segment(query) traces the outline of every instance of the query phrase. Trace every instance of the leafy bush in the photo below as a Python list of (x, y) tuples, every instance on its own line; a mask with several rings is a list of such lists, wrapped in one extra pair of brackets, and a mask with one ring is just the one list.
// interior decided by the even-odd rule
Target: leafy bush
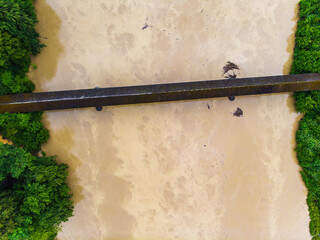
[[(304, 118), (300, 120), (300, 124), (299, 129), (296, 134), (297, 145), (296, 149), (298, 161), (302, 168), (301, 174), (308, 190), (307, 202), (309, 209), (309, 215), (311, 220), (309, 225), (311, 234), (313, 240), (320, 239), (320, 151), (320, 90), (315, 91), (301, 92), (294, 93), (296, 108), (297, 111), (305, 114)], [(300, 5), (299, 20), (297, 25), (296, 38), (296, 43), (294, 51), (294, 59), (291, 71), (291, 74), (310, 73), (320, 73), (320, 0), (300, 0)]]
[(44, 128), (41, 122), (42, 112), (35, 112), (31, 113), (24, 113), (0, 114), (0, 131), (3, 137), (12, 141), (15, 145), (24, 147), (28, 151), (32, 153), (36, 153), (40, 151), (42, 144), (46, 142), (49, 137), (49, 133), (48, 130)]
[(35, 86), (26, 76), (20, 75), (16, 75), (16, 76), (10, 72), (3, 72), (0, 76), (0, 95), (12, 94), (17, 93), (29, 93), (33, 91), (35, 87)]
[(34, 156), (22, 149), (6, 144), (0, 144), (0, 240), (11, 239), (28, 239), (32, 240), (47, 239), (54, 239), (59, 229), (59, 224), (68, 220), (72, 213), (73, 208), (71, 198), (70, 190), (65, 182), (67, 175), (67, 165), (63, 164), (58, 165), (53, 157), (49, 157), (45, 156), (39, 157)]
[(297, 111), (302, 113), (313, 112), (320, 112), (320, 91), (318, 90), (314, 91), (298, 92), (294, 93), (296, 109)]

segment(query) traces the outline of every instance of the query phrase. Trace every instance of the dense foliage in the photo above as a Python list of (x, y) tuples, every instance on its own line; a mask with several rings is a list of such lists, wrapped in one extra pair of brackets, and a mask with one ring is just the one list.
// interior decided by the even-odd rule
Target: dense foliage
[[(67, 164), (57, 164), (54, 157), (46, 157), (43, 152), (41, 157), (37, 156), (42, 144), (46, 142), (49, 136), (48, 132), (41, 123), (42, 112), (28, 113), (0, 114), (0, 133), (3, 137), (12, 141), (15, 146), (0, 144), (0, 240), (17, 240), (21, 239), (34, 240), (55, 240), (61, 222), (65, 222), (72, 214), (73, 209), (69, 187), (65, 183), (67, 175)], [(32, 0), (0, 0), (0, 95), (32, 92), (35, 86), (26, 75), (31, 63), (31, 54), (36, 55), (43, 46), (39, 40), (39, 34), (34, 30), (37, 20)]]
[[(37, 54), (43, 46), (39, 40), (39, 35), (34, 28), (37, 20), (32, 0), (0, 0), (0, 94), (26, 93), (34, 91), (34, 84), (30, 81), (26, 75), (31, 63), (31, 54)], [(3, 137), (11, 140), (15, 145), (25, 147), (26, 150), (35, 153), (39, 151), (42, 144), (46, 142), (48, 138), (48, 132), (43, 126), (41, 122), (41, 113), (29, 113), (27, 114), (0, 114), (0, 132)]]
[(26, 93), (31, 92), (33, 91), (35, 87), (33, 83), (25, 76), (21, 75), (15, 75), (11, 72), (2, 72), (0, 76), (0, 95), (12, 94), (17, 93)]
[(63, 164), (58, 165), (53, 157), (48, 157), (44, 156), (40, 157), (34, 156), (22, 149), (6, 144), (0, 144), (0, 239), (30, 239), (34, 240), (45, 239), (55, 239), (60, 222), (66, 221), (72, 214), (72, 205), (70, 191), (69, 187), (64, 183), (67, 176), (67, 165)]
[(44, 128), (41, 122), (42, 114), (41, 112), (35, 112), (31, 113), (20, 113), (4, 114), (0, 114), (0, 131), (3, 137), (11, 140), (14, 144), (18, 146), (22, 146), (28, 151), (32, 153), (36, 153), (41, 149), (41, 144), (47, 140), (49, 136), (48, 130)]
[(31, 51), (34, 55), (40, 52), (42, 45), (39, 40), (39, 35), (36, 31), (34, 26), (38, 21), (34, 9), (33, 4), (33, 0), (0, 0), (0, 31), (10, 34), (13, 38), (17, 38), (21, 43), (27, 51)]
[[(310, 223), (310, 232), (314, 240), (320, 240), (320, 90), (315, 91), (303, 92), (298, 92), (294, 94), (296, 102), (296, 108), (298, 112), (305, 113), (304, 119), (301, 119), (299, 129), (296, 134), (297, 147), (296, 148), (298, 161), (302, 168), (301, 175), (308, 189), (307, 203), (309, 207)], [(296, 38), (296, 43), (294, 53), (294, 59), (291, 71), (291, 74), (310, 73), (320, 73), (320, 0), (301, 0), (300, 5), (299, 20), (297, 25)]]

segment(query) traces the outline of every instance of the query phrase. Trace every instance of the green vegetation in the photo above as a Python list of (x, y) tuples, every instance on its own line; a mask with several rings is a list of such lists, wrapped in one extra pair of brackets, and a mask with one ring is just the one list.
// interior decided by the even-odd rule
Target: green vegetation
[(28, 151), (32, 153), (36, 153), (40, 151), (41, 145), (43, 143), (48, 139), (49, 135), (48, 130), (44, 128), (41, 122), (42, 114), (41, 112), (35, 112), (31, 113), (24, 113), (4, 114), (0, 114), (0, 131), (3, 137), (12, 141), (15, 145), (24, 147)]
[[(307, 203), (309, 207), (310, 222), (309, 226), (311, 235), (313, 236), (313, 240), (320, 239), (320, 152), (320, 90), (307, 92), (298, 92), (294, 94), (296, 102), (296, 108), (298, 112), (305, 113), (304, 119), (301, 119), (299, 128), (296, 134), (297, 147), (296, 148), (298, 161), (302, 168), (301, 175), (308, 189)], [(296, 39), (296, 44), (294, 52), (294, 59), (291, 71), (291, 74), (310, 73), (320, 73), (320, 0), (301, 0), (300, 3), (299, 21), (297, 26)]]
[[(0, 114), (0, 133), (3, 137), (12, 141), (15, 146), (0, 144), (0, 240), (26, 239), (31, 240), (53, 240), (57, 234), (61, 222), (65, 222), (72, 214), (73, 209), (70, 191), (65, 182), (67, 175), (67, 165), (63, 164), (58, 165), (54, 157), (38, 156), (42, 144), (47, 141), (49, 134), (41, 122), (42, 116), (41, 111), (32, 113)], [(35, 29), (37, 20), (32, 0), (0, 0), (0, 95), (32, 92), (36, 86), (26, 76), (31, 64), (31, 54), (36, 55), (44, 45), (40, 43), (38, 34)], [(33, 69), (38, 68), (32, 64)]]
[[(44, 45), (40, 43), (39, 39), (39, 35), (35, 29), (35, 24), (38, 22), (37, 19), (33, 4), (33, 0), (0, 0), (0, 28), (1, 32), (12, 35), (13, 39), (17, 38), (21, 43), (24, 47), (25, 50), (30, 51), (34, 55), (40, 52), (40, 50)], [(31, 58), (27, 58), (28, 60)]]
[[(37, 20), (32, 0), (0, 0), (0, 94), (26, 93), (34, 91), (34, 84), (30, 81), (26, 75), (29, 69), (31, 62), (31, 54), (36, 55), (44, 45), (39, 43), (39, 35), (34, 28)], [(41, 122), (41, 113), (29, 113), (27, 114), (0, 114), (0, 132), (4, 138), (9, 138), (16, 146), (23, 146), (29, 151), (34, 153), (39, 151), (42, 144), (46, 142), (48, 138), (48, 132), (43, 126)]]
[(6, 144), (0, 144), (0, 182), (3, 182), (0, 186), (0, 239), (30, 239), (34, 240), (45, 239), (54, 239), (59, 228), (59, 223), (63, 221), (67, 221), (68, 217), (72, 216), (72, 202), (68, 200), (71, 198), (69, 187), (64, 183), (67, 176), (67, 165), (63, 164), (58, 165), (55, 161), (54, 157), (46, 157), (45, 155), (41, 157), (34, 156), (22, 149)]

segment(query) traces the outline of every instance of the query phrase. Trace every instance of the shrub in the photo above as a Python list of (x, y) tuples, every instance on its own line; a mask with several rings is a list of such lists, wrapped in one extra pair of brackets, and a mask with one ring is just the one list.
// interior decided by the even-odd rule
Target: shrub
[(41, 122), (42, 112), (34, 112), (32, 113), (24, 113), (0, 114), (0, 131), (3, 137), (10, 140), (17, 146), (21, 146), (28, 151), (32, 153), (36, 153), (40, 151), (42, 144), (46, 142), (49, 137), (49, 133), (47, 129), (46, 130)]
[(19, 93), (29, 93), (33, 91), (35, 87), (35, 85), (24, 75), (15, 75), (11, 72), (3, 72), (0, 76), (0, 95), (12, 94)]

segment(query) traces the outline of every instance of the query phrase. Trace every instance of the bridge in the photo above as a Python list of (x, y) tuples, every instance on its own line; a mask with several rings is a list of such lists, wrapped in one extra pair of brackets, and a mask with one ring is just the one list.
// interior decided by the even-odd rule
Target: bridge
[(146, 85), (121, 87), (103, 88), (73, 90), (49, 92), (20, 94), (4, 95), (0, 96), (0, 113), (30, 112), (50, 110), (79, 108), (108, 106), (173, 101), (236, 96), (288, 92), (304, 91), (320, 89), (320, 74), (316, 73), (310, 74), (286, 75), (262, 77), (231, 79), (213, 80), (175, 83)]

